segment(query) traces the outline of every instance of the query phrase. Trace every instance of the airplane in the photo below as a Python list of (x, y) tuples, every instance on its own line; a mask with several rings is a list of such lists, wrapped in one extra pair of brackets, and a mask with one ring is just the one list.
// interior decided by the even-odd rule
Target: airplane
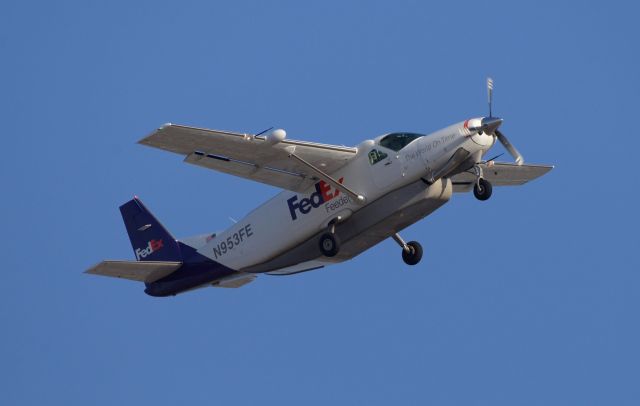
[[(222, 232), (200, 235), (178, 240), (163, 226), (137, 196), (119, 207), (135, 255), (136, 261), (104, 261), (89, 269), (86, 273), (145, 282), (145, 294), (157, 297), (166, 297), (208, 286), (236, 288), (251, 282), (259, 275), (291, 275), (318, 269), (351, 259), (390, 237), (400, 246), (402, 259), (408, 265), (418, 265), (423, 255), (422, 245), (416, 241), (406, 242), (398, 232), (429, 215), (449, 201), (453, 194), (471, 191), (478, 200), (485, 201), (491, 197), (493, 186), (521, 185), (546, 174), (554, 166), (525, 164), (522, 156), (499, 129), (504, 119), (492, 115), (493, 80), (487, 78), (489, 116), (467, 119), (427, 135), (409, 132), (394, 132), (364, 141), (354, 147), (333, 145), (288, 139), (283, 129), (271, 129), (255, 134), (250, 134), (166, 124), (139, 141), (140, 144), (172, 152), (184, 156), (184, 162), (285, 189)], [(516, 161), (512, 164), (483, 158), (496, 142), (500, 142)]]

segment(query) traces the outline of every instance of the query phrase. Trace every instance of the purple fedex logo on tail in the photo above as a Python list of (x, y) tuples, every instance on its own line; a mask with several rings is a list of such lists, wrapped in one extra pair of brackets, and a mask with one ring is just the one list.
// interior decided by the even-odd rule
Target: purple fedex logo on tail
[[(287, 200), (288, 206), (292, 220), (296, 220), (298, 212), (301, 214), (308, 214), (311, 210), (320, 206), (339, 196), (341, 190), (333, 188), (327, 183), (321, 180), (315, 184), (315, 191), (310, 196), (299, 200), (297, 194)], [(344, 178), (341, 178), (337, 181), (342, 184)]]
[(151, 239), (148, 243), (147, 247), (143, 248), (138, 248), (135, 250), (136, 258), (139, 262), (142, 258), (143, 259), (162, 248), (164, 245), (162, 239), (158, 240)]

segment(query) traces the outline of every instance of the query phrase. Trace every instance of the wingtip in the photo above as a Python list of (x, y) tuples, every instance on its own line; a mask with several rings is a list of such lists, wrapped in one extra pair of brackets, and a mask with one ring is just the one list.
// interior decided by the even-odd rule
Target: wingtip
[(148, 141), (151, 138), (157, 133), (166, 129), (170, 127), (174, 126), (174, 124), (170, 122), (164, 124), (157, 128), (149, 134), (146, 136), (137, 141), (138, 144), (145, 145), (150, 145)]

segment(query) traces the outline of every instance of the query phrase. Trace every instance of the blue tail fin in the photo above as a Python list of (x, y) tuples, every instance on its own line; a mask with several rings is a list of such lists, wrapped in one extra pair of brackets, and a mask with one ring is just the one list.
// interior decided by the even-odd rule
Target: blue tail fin
[(175, 239), (144, 205), (136, 196), (135, 198), (119, 207), (137, 260), (140, 261), (182, 261), (181, 251), (179, 245)]

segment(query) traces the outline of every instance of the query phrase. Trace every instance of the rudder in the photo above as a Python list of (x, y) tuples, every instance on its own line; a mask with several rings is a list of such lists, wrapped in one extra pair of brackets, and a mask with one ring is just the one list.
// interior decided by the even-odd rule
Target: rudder
[(135, 198), (120, 206), (120, 210), (137, 261), (182, 261), (182, 257), (179, 245), (173, 236), (152, 214), (136, 196)]

